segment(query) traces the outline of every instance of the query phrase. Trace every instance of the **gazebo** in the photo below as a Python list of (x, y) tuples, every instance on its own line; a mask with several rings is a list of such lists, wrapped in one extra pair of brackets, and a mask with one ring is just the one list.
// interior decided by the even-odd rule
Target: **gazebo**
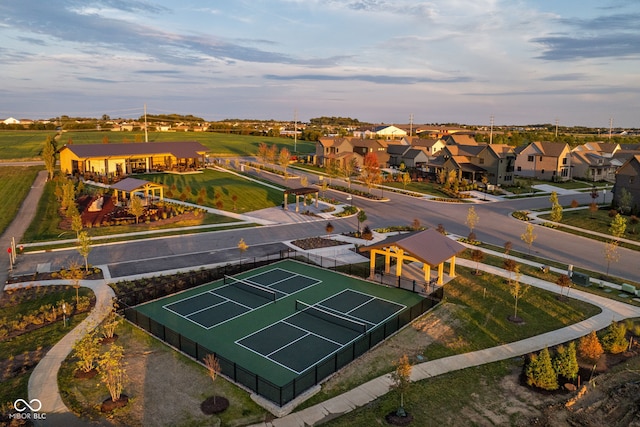
[(431, 268), (437, 268), (438, 275), (436, 284), (443, 285), (444, 263), (448, 261), (450, 265), (449, 272), (450, 277), (455, 277), (455, 258), (467, 248), (463, 245), (443, 235), (434, 229), (407, 234), (401, 234), (390, 237), (376, 244), (360, 248), (361, 252), (370, 251), (370, 268), (372, 276), (376, 266), (376, 255), (385, 255), (385, 272), (389, 274), (391, 267), (391, 257), (396, 259), (396, 276), (401, 278), (403, 261), (419, 262), (423, 263), (424, 279), (426, 283), (430, 282)]
[(124, 199), (128, 193), (130, 198), (132, 193), (139, 192), (143, 192), (146, 199), (149, 195), (152, 197), (156, 197), (156, 191), (159, 191), (158, 196), (159, 200), (163, 200), (163, 193), (164, 185), (135, 178), (126, 178), (110, 186), (114, 191), (114, 198), (116, 202), (119, 200), (119, 194), (121, 193)]
[(315, 194), (315, 207), (318, 208), (318, 200), (319, 190), (315, 188), (307, 187), (301, 187), (303, 188), (288, 189), (284, 190), (283, 197), (284, 195), (283, 208), (284, 210), (288, 210), (287, 199), (289, 194), (292, 194), (296, 196), (296, 212), (299, 212), (299, 200), (300, 196), (305, 196), (309, 194)]

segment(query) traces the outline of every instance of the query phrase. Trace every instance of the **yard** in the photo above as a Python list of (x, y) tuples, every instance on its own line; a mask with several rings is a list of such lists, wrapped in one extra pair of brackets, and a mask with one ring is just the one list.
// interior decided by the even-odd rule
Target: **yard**
[[(584, 209), (569, 211), (564, 211), (560, 223), (599, 233), (610, 234), (610, 226), (612, 219), (609, 215), (609, 209), (605, 208), (592, 212), (588, 209)], [(624, 238), (640, 242), (640, 225), (636, 224), (632, 224), (630, 216), (624, 216), (627, 221), (627, 226)], [(550, 219), (550, 214), (539, 216), (544, 219)]]
[(52, 138), (55, 136), (55, 132), (49, 131), (0, 131), (0, 160), (41, 160), (40, 155), (45, 141), (48, 135)]

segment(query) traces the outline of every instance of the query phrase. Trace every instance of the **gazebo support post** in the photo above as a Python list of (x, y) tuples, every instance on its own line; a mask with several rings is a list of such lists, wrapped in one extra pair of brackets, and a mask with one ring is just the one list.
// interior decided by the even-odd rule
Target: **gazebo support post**
[(438, 266), (438, 275), (437, 284), (439, 285), (443, 285), (444, 266), (444, 263), (440, 263)]
[(455, 278), (456, 277), (455, 272), (455, 267), (456, 257), (454, 256), (450, 258), (450, 262), (449, 275), (451, 278)]

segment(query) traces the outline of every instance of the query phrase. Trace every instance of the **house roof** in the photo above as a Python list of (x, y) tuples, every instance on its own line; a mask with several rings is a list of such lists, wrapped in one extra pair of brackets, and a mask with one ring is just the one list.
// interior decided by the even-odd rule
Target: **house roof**
[(506, 144), (489, 144), (488, 147), (489, 150), (493, 151), (495, 155), (499, 158), (504, 158), (511, 154), (514, 154), (514, 149), (513, 147)]
[(404, 155), (407, 151), (411, 149), (411, 146), (398, 144), (389, 144), (387, 148), (387, 152), (391, 155)]
[(411, 149), (406, 152), (403, 157), (406, 158), (410, 159), (414, 159), (423, 154), (427, 155), (422, 150), (413, 148), (415, 149)]
[(360, 248), (360, 251), (368, 251), (372, 249), (381, 249), (394, 246), (402, 249), (407, 252), (412, 256), (434, 267), (464, 251), (466, 248), (461, 244), (441, 234), (434, 229), (430, 229), (409, 234), (394, 235), (376, 244)]
[(160, 142), (138, 143), (95, 144), (77, 145), (73, 144), (63, 146), (59, 151), (69, 150), (79, 158), (112, 157), (120, 157), (137, 156), (169, 153), (178, 158), (196, 158), (210, 149), (195, 141), (183, 141), (181, 142)]
[(555, 157), (560, 157), (565, 149), (569, 146), (565, 143), (559, 143), (547, 141), (537, 141), (532, 143), (537, 150), (544, 156)]

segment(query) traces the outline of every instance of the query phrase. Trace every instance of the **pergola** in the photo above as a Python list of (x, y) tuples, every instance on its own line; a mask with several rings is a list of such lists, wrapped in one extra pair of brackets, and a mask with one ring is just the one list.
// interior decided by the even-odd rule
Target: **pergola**
[[(301, 187), (303, 188), (289, 189), (284, 190), (284, 196), (283, 209), (288, 211), (287, 199), (289, 194), (292, 194), (296, 196), (296, 212), (299, 212), (299, 196), (305, 196), (309, 194), (315, 194), (315, 207), (318, 208), (318, 200), (319, 190), (315, 188), (307, 187)], [(304, 199), (302, 204), (305, 205)]]
[(449, 277), (455, 277), (455, 257), (466, 249), (463, 245), (443, 235), (434, 229), (429, 229), (424, 231), (401, 235), (392, 236), (376, 244), (360, 248), (360, 251), (370, 251), (370, 268), (372, 275), (375, 270), (376, 264), (376, 255), (385, 255), (385, 272), (389, 274), (391, 265), (391, 257), (396, 259), (396, 276), (401, 278), (403, 261), (419, 262), (423, 263), (424, 278), (425, 282), (430, 282), (431, 268), (437, 268), (438, 273), (437, 284), (443, 285), (444, 263), (450, 262)]
[(119, 199), (119, 194), (120, 192), (124, 198), (129, 193), (129, 199), (134, 192), (143, 192), (146, 199), (149, 195), (152, 197), (156, 197), (156, 191), (160, 192), (158, 196), (159, 200), (163, 200), (163, 193), (164, 185), (143, 180), (134, 178), (126, 178), (116, 183), (111, 185), (111, 189), (113, 189), (116, 203)]

